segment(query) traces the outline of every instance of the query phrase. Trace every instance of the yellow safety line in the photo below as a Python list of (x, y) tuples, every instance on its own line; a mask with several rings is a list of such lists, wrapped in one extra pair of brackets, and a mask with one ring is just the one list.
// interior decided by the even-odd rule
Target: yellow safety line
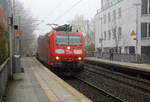
[(34, 68), (31, 69), (33, 70), (35, 77), (36, 75), (36, 77), (42, 88), (48, 97), (48, 98), (50, 101), (51, 102), (60, 102), (58, 98), (57, 97), (48, 86), (44, 80), (34, 71)]
[(65, 87), (70, 93), (71, 91), (71, 94), (75, 96), (77, 98), (82, 102), (93, 102), (85, 96), (81, 93), (80, 93), (75, 89), (66, 83), (67, 82), (62, 81), (62, 79), (61, 79), (54, 74), (46, 68), (45, 67), (44, 68), (42, 64), (41, 66), (41, 63), (40, 63), (35, 59), (33, 59), (37, 62), (36, 63), (40, 64), (40, 65), (42, 69), (43, 69), (47, 72), (45, 73), (48, 73), (49, 77), (51, 77), (56, 80), (56, 81), (62, 85), (63, 85), (64, 89)]

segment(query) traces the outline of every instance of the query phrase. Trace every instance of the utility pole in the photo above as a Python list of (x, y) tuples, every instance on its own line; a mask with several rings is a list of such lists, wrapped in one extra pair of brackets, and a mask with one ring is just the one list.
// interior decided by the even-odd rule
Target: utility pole
[(10, 50), (9, 54), (10, 58), (10, 79), (14, 78), (12, 77), (13, 75), (13, 46), (12, 48), (13, 44), (13, 2), (11, 2), (11, 0), (9, 2), (9, 46)]
[(14, 55), (16, 50), (16, 46), (15, 33), (14, 24), (15, 26), (15, 3), (16, 5), (15, 0), (12, 0), (13, 5), (12, 3), (13, 6), (12, 10), (13, 16), (13, 26), (12, 24), (13, 28), (12, 31), (12, 35), (13, 43), (12, 41), (13, 49), (13, 55)]
[(21, 50), (20, 52), (21, 44), (20, 45), (21, 40), (20, 42), (21, 38), (21, 16), (19, 16), (17, 20), (19, 22), (17, 23), (18, 27), (16, 34), (16, 39), (17, 37), (16, 42), (16, 54), (19, 55), (20, 55)]
[(141, 58), (141, 34), (139, 32), (139, 7), (142, 5), (139, 3), (133, 5), (136, 7), (136, 60), (138, 63), (138, 54)]
[[(85, 36), (89, 37), (87, 39), (87, 43), (90, 43), (89, 46), (91, 43), (90, 38), (90, 29), (89, 24), (89, 20), (87, 20), (87, 30), (86, 34), (88, 35)], [(87, 45), (88, 45), (89, 44), (87, 44)]]
[(22, 53), (21, 52), (21, 41), (22, 35), (21, 30), (22, 32), (21, 25), (21, 16), (19, 16), (19, 28), (20, 32), (19, 39), (19, 53), (21, 58)]
[(101, 44), (101, 57), (103, 57), (103, 20), (101, 16), (100, 21), (101, 19), (101, 38), (99, 39)]

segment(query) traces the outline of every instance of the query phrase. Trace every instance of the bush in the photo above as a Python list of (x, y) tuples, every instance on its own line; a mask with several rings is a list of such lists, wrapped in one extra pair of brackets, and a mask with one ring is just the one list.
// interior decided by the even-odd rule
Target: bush
[(87, 55), (88, 54), (93, 53), (95, 50), (95, 45), (93, 44), (91, 44), (85, 47)]
[(8, 55), (8, 42), (9, 44), (8, 36), (8, 32), (2, 24), (0, 26), (0, 65), (7, 59)]

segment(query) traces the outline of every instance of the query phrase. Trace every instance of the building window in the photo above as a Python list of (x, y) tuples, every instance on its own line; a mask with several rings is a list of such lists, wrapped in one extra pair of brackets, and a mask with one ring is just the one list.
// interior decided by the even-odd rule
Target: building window
[(113, 39), (116, 39), (116, 29), (115, 27), (112, 31), (113, 37)]
[(106, 24), (106, 15), (104, 15), (104, 24)]
[(111, 19), (111, 15), (109, 11), (108, 16), (108, 20), (110, 23)]
[(122, 28), (120, 26), (118, 29), (118, 38), (121, 39), (122, 33)]
[(135, 47), (129, 47), (129, 54), (135, 54)]
[(149, 13), (150, 15), (150, 0), (149, 1), (148, 5)]
[(142, 38), (146, 38), (150, 37), (150, 23), (142, 23), (141, 26), (141, 36)]
[(107, 36), (107, 34), (105, 30), (104, 32), (104, 40), (106, 40)]
[(120, 15), (118, 15), (120, 19), (122, 15), (121, 8), (118, 9), (118, 14)]
[(150, 36), (150, 24), (148, 24), (148, 34), (147, 34), (149, 38)]
[(99, 39), (99, 43), (102, 43), (102, 40), (104, 39), (100, 38)]
[(124, 50), (125, 54), (129, 54), (129, 47), (125, 47)]
[(116, 10), (114, 10), (113, 13), (113, 20), (116, 20)]
[(150, 14), (150, 0), (142, 0), (142, 14)]
[(101, 0), (101, 6), (103, 10), (108, 8), (120, 2), (120, 1), (124, 1), (122, 0)]
[(108, 40), (112, 39), (111, 38), (111, 30), (109, 30), (108, 33)]

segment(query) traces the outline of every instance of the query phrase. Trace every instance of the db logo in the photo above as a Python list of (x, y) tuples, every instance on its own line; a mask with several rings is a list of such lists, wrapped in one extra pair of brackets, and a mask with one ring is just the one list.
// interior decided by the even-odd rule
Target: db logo
[(72, 54), (72, 51), (68, 50), (66, 50), (66, 54)]

